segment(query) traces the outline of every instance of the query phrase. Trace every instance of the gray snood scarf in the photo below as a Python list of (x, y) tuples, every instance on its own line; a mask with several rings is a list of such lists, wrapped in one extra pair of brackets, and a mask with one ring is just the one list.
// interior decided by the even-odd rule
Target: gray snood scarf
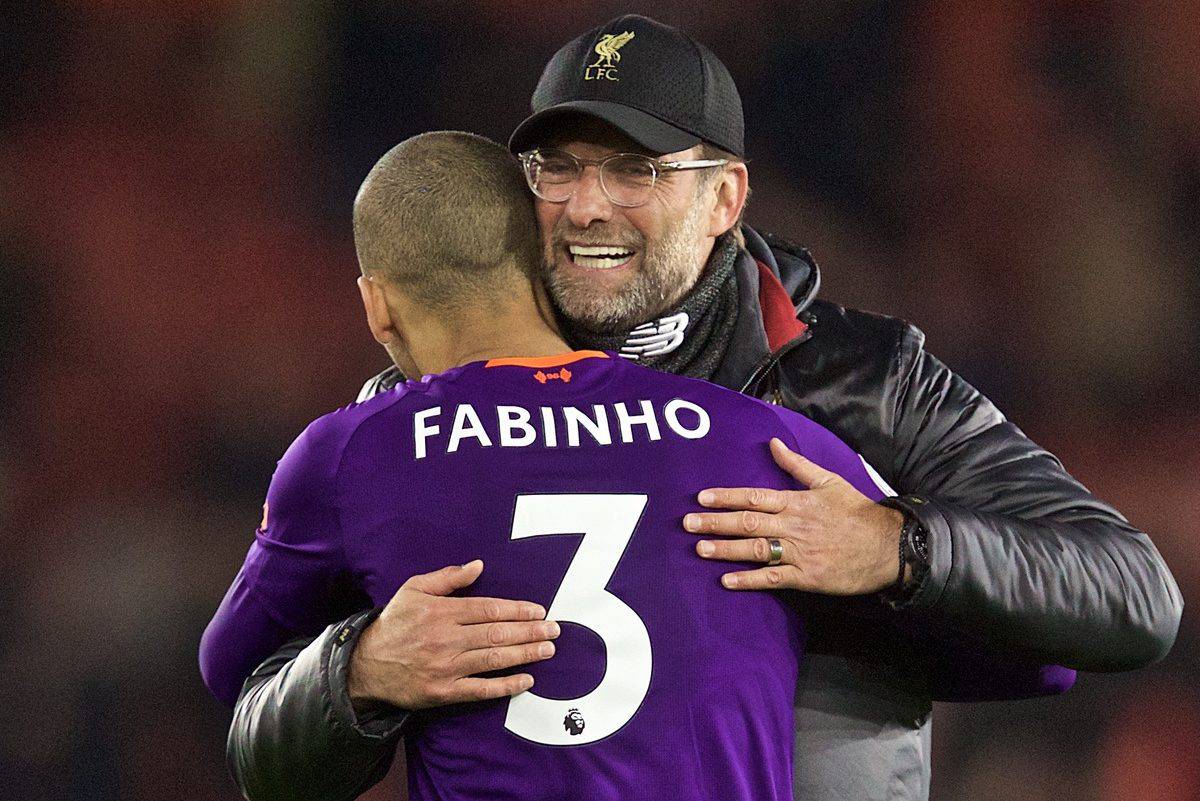
[(572, 346), (600, 350), (618, 351), (624, 357), (661, 371), (697, 378), (711, 379), (724, 357), (737, 320), (738, 294), (734, 266), (740, 248), (733, 236), (727, 233), (718, 239), (700, 280), (674, 307), (653, 320), (625, 332), (601, 333), (591, 331), (558, 312), (565, 334)]

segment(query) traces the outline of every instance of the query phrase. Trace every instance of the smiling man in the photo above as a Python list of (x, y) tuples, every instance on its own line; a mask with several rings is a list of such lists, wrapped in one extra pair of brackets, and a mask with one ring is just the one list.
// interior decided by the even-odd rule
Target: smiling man
[[(704, 379), (797, 410), (834, 432), (865, 458), (870, 471), (901, 494), (878, 504), (823, 486), (789, 494), (762, 488), (709, 488), (697, 500), (711, 510), (684, 516), (700, 559), (756, 561), (764, 566), (723, 575), (730, 591), (789, 590), (807, 618), (808, 650), (796, 697), (794, 795), (808, 800), (927, 798), (932, 700), (995, 700), (1063, 690), (1073, 674), (1044, 664), (1099, 671), (1129, 670), (1160, 659), (1172, 645), (1183, 606), (1177, 586), (1149, 538), (1089, 492), (974, 389), (923, 349), (922, 333), (900, 321), (817, 300), (818, 270), (807, 252), (740, 224), (748, 189), (741, 104), (729, 72), (709, 50), (675, 29), (629, 14), (579, 36), (554, 55), (533, 92), (533, 113), (509, 140), (534, 194), (545, 251), (545, 280), (567, 339), (573, 346), (615, 351), (656, 369)], [(469, 700), (446, 690), (443, 651), (429, 644), (453, 636), (454, 620), (425, 621), (420, 610), (442, 607), (426, 595), (381, 623), (361, 614), (308, 643), (282, 649), (250, 678), (235, 713), (229, 756), (249, 798), (349, 797), (385, 767), (411, 708)], [(358, 683), (390, 682), (384, 706), (365, 707)], [(297, 785), (297, 766), (322, 765), (319, 784)], [(367, 397), (398, 382), (395, 371), (378, 376), (363, 390)]]
[[(648, 310), (661, 311), (671, 307), (696, 286), (717, 236), (725, 232), (744, 204), (747, 187), (746, 167), (727, 158), (700, 159), (699, 147), (664, 156), (655, 155), (601, 121), (584, 118), (573, 129), (569, 139), (553, 139), (548, 145), (520, 155), (534, 195), (545, 202), (538, 204), (539, 224), (542, 230), (547, 287), (572, 323), (600, 333), (631, 329), (644, 323)], [(703, 194), (720, 184), (713, 203)], [(709, 280), (714, 283), (728, 277), (719, 269)], [(592, 185), (580, 192), (582, 182)]]

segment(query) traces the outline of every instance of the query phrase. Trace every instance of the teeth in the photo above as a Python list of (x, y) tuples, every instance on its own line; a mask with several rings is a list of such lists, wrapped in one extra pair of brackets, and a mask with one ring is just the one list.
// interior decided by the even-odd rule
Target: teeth
[(614, 257), (574, 256), (572, 261), (578, 266), (591, 269), (609, 269), (624, 265), (629, 262), (632, 254), (622, 255), (624, 256)]
[(634, 251), (620, 246), (598, 245), (589, 246), (579, 245), (569, 245), (568, 250), (575, 264), (590, 269), (611, 269), (627, 263), (634, 256)]
[(633, 251), (619, 246), (592, 246), (570, 245), (568, 249), (572, 256), (612, 256), (627, 257), (632, 255)]

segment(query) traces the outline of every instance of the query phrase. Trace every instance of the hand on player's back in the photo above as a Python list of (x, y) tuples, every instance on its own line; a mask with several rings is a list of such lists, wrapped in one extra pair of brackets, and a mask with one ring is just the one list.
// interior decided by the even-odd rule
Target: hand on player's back
[(515, 695), (533, 686), (532, 676), (524, 673), (492, 678), (480, 678), (475, 675), (548, 659), (554, 653), (553, 639), (559, 635), (559, 624), (545, 620), (545, 609), (535, 603), (480, 597), (449, 597), (451, 593), (475, 582), (484, 568), (481, 560), (458, 566), (452, 566), (430, 573), (413, 576), (401, 586), (377, 619), (364, 631), (352, 657), (349, 675), (349, 694), (356, 705), (381, 701), (409, 710)]
[(777, 539), (783, 550), (778, 565), (725, 574), (723, 581), (727, 588), (740, 590), (793, 589), (832, 595), (856, 595), (880, 591), (896, 581), (902, 513), (871, 501), (841, 476), (824, 469), (773, 439), (769, 447), (778, 465), (809, 490), (790, 491), (756, 488), (712, 488), (700, 493), (699, 502), (706, 507), (733, 511), (686, 514), (683, 525), (689, 532), (735, 538), (726, 540), (701, 540), (696, 549), (703, 558), (733, 561), (768, 562), (770, 540)]

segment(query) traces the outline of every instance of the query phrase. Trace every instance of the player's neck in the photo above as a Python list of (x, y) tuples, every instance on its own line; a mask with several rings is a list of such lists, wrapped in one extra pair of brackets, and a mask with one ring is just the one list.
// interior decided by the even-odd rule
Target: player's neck
[(472, 362), (501, 358), (533, 358), (567, 353), (573, 350), (560, 335), (539, 320), (501, 318), (490, 319), (485, 323), (450, 330), (446, 328), (414, 337), (410, 341), (418, 344), (411, 349), (413, 358), (421, 374), (434, 374)]
[(534, 358), (559, 355), (571, 352), (573, 350), (567, 343), (557, 336), (550, 336), (545, 338), (537, 337), (521, 340), (510, 340), (468, 349), (456, 356), (447, 368), (475, 362), (503, 358)]

